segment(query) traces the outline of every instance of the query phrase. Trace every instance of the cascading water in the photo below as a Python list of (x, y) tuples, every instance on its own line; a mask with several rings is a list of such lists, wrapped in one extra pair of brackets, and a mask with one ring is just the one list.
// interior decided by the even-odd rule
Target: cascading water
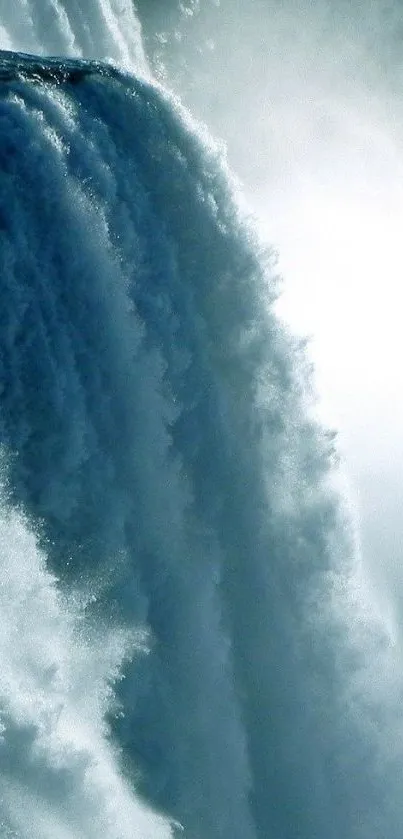
[(1, 837), (140, 839), (185, 835), (194, 839), (357, 839), (399, 835), (400, 811), (373, 718), (347, 688), (350, 671), (360, 673), (337, 622), (326, 616), (331, 574), (349, 565), (350, 535), (332, 484), (332, 438), (311, 419), (304, 353), (271, 311), (278, 287), (271, 259), (244, 215), (220, 148), (204, 136), (178, 102), (150, 79), (139, 38), (139, 26), (130, 3), (92, 2), (85, 14), (79, 0), (0, 6), (4, 49), (68, 55), (55, 60), (3, 51), (0, 60), (1, 180), (0, 184), (1, 370), (0, 426), (2, 462), (0, 601), (1, 605)]

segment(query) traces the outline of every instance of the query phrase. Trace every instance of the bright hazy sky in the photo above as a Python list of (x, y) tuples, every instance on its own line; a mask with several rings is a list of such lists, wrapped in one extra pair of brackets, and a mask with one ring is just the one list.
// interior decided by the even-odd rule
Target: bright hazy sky
[(288, 0), (280, 4), (272, 0), (223, 0), (185, 3), (190, 10), (180, 18), (173, 2), (149, 6), (166, 35), (159, 47), (169, 80), (182, 93), (194, 113), (201, 115), (213, 132), (227, 142), (230, 163), (243, 180), (250, 202), (260, 215), (263, 232), (279, 251), (279, 267), (284, 277), (284, 293), (278, 309), (294, 330), (312, 336), (310, 351), (315, 362), (323, 417), (339, 430), (339, 448), (343, 454), (361, 523), (362, 556), (374, 579), (377, 596), (393, 611), (403, 592), (402, 550), (403, 392), (401, 311), (403, 264), (403, 109), (401, 105), (401, 7), (389, 2), (328, 3), (324, 0)]

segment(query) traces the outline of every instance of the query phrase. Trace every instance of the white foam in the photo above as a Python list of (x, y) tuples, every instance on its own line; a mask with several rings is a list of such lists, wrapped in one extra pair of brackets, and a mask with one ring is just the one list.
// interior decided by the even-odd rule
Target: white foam
[(168, 824), (161, 818), (152, 814), (142, 805), (121, 775), (118, 756), (109, 742), (105, 715), (113, 700), (112, 684), (118, 676), (121, 661), (136, 644), (135, 635), (113, 629), (104, 632), (94, 629), (76, 598), (64, 595), (55, 578), (47, 569), (45, 556), (29, 523), (22, 513), (8, 509), (2, 492), (0, 511), (0, 657), (2, 672), (0, 687), (0, 706), (2, 729), (0, 748), (0, 785), (3, 813), (20, 837), (63, 839), (97, 839), (101, 834), (107, 839), (158, 839), (167, 839), (171, 834)]

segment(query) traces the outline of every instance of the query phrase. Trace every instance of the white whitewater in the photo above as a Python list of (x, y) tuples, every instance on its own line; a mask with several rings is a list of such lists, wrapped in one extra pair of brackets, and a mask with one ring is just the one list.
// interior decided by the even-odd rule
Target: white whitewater
[(7, 0), (0, 0), (0, 48), (42, 55), (56, 55), (74, 57), (95, 58), (117, 63), (122, 67), (140, 73), (147, 73), (147, 64), (141, 40), (141, 30), (131, 0), (97, 0), (84, 4), (79, 0), (36, 0), (17, 0), (11, 3)]
[(172, 836), (168, 826), (139, 803), (120, 774), (119, 756), (108, 741), (105, 715), (113, 703), (112, 685), (118, 676), (121, 663), (127, 654), (144, 654), (140, 637), (126, 633), (97, 630), (87, 622), (85, 598), (77, 596), (64, 596), (55, 579), (46, 569), (46, 557), (39, 547), (30, 523), (23, 514), (9, 509), (4, 484), (1, 493), (0, 530), (0, 608), (1, 614), (0, 655), (2, 671), (0, 691), (1, 723), (2, 728), (0, 788), (2, 816), (0, 835), (36, 839), (64, 839), (78, 837), (117, 839), (156, 839)]

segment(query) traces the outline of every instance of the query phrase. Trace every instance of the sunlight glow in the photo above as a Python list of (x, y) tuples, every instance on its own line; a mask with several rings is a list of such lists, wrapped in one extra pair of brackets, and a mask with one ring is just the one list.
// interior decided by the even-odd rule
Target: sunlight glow
[(403, 189), (389, 178), (382, 183), (375, 177), (371, 183), (368, 165), (367, 181), (324, 183), (306, 180), (283, 200), (282, 211), (270, 222), (261, 221), (266, 236), (270, 235), (279, 249), (279, 269), (285, 278), (284, 291), (278, 303), (278, 312), (298, 333), (310, 336), (310, 351), (316, 366), (316, 379), (325, 416), (333, 418), (343, 426), (345, 421), (362, 421), (362, 409), (365, 403), (377, 414), (381, 400), (393, 401), (397, 411), (403, 412), (403, 372), (401, 362), (403, 351), (403, 334), (401, 327), (403, 252), (401, 241), (403, 226)]

